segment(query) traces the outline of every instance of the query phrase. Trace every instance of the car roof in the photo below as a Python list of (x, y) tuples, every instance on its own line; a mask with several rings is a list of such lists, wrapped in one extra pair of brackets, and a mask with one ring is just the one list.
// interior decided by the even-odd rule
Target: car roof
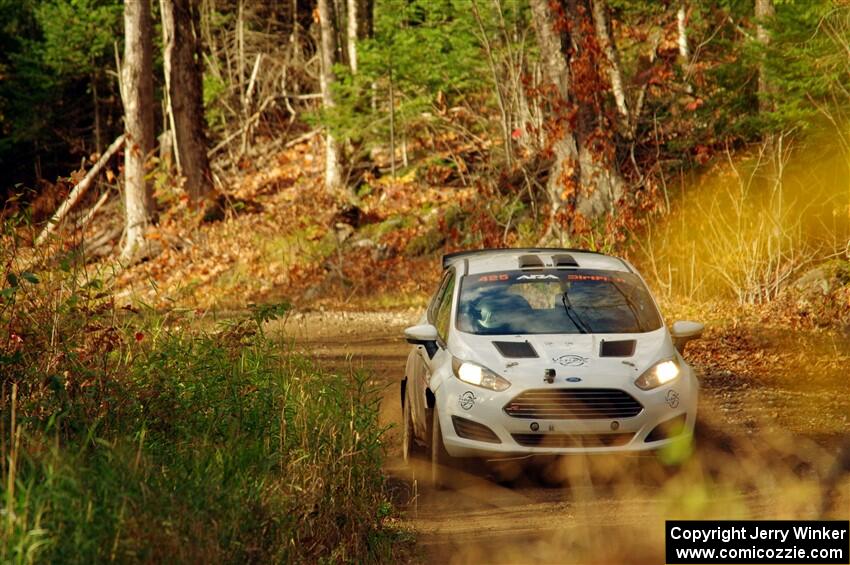
[(445, 269), (452, 265), (459, 265), (465, 261), (467, 268), (460, 271), (469, 274), (541, 268), (575, 268), (629, 272), (633, 271), (626, 262), (619, 258), (587, 250), (567, 248), (502, 248), (498, 249), (480, 249), (447, 254), (443, 256), (443, 268)]

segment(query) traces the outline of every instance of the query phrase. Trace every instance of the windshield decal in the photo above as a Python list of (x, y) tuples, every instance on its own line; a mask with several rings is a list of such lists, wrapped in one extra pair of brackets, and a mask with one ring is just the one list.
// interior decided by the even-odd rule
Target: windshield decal
[(516, 280), (555, 280), (557, 281), (561, 279), (553, 274), (530, 274), (528, 275), (520, 275)]
[(478, 282), (490, 282), (509, 281), (509, 275), (503, 273), (501, 274), (493, 274), (483, 275), (479, 277)]
[(607, 282), (626, 283), (625, 279), (617, 277), (606, 275), (597, 275), (575, 274), (570, 274), (565, 278), (570, 281), (586, 281), (603, 282)]

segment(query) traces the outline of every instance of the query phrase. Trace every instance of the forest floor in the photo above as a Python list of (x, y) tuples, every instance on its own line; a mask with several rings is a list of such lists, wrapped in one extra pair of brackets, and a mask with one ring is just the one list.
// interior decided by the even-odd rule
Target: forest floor
[(462, 477), (453, 490), (435, 491), (427, 486), (421, 466), (406, 466), (399, 457), (400, 408), (397, 393), (408, 349), (402, 337), (403, 328), (416, 320), (420, 312), (416, 308), (393, 312), (318, 312), (294, 315), (283, 325), (284, 334), (330, 369), (362, 368), (372, 372), (375, 380), (386, 387), (381, 410), (381, 423), (390, 427), (384, 439), (388, 453), (386, 470), (405, 519), (416, 533), (417, 545), (413, 561), (449, 563), (544, 563), (570, 561), (605, 563), (663, 561), (663, 520), (674, 518), (817, 518), (828, 507), (837, 515), (846, 515), (850, 508), (847, 480), (837, 495), (826, 485), (837, 447), (845, 441), (850, 397), (835, 392), (846, 385), (846, 367), (850, 365), (850, 345), (843, 335), (827, 332), (787, 332), (757, 324), (713, 325), (704, 339), (689, 346), (687, 358), (698, 371), (701, 385), (696, 451), (677, 473), (659, 475), (651, 460), (596, 460), (580, 462), (568, 472), (569, 480), (554, 485), (529, 473), (504, 485), (478, 470)]
[[(321, 180), (320, 144), (315, 139), (247, 161), (227, 193), (227, 208), (225, 220), (199, 224), (197, 215), (175, 196), (164, 192), (158, 197), (166, 209), (148, 233), (145, 259), (114, 277), (118, 298), (129, 301), (139, 301), (164, 309), (175, 305), (203, 310), (242, 309), (248, 303), (291, 302), (300, 307), (343, 309), (370, 308), (380, 309), (409, 307), (428, 293), (439, 278), (434, 253), (446, 240), (439, 227), (447, 210), (469, 200), (474, 192), (472, 188), (424, 185), (413, 173), (393, 179), (373, 179), (373, 185), (347, 208), (325, 190)], [(86, 238), (94, 238), (103, 225), (90, 226)]]

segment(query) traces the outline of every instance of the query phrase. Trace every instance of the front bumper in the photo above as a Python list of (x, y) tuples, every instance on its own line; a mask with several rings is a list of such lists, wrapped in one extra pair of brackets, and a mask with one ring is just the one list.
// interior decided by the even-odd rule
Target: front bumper
[[(468, 385), (455, 378), (446, 379), (436, 393), (441, 428), (447, 452), (454, 457), (511, 458), (532, 455), (551, 455), (575, 453), (637, 453), (659, 449), (675, 441), (679, 437), (658, 432), (669, 427), (664, 423), (677, 422), (683, 433), (692, 433), (696, 418), (698, 383), (688, 368), (674, 383), (649, 391), (641, 391), (630, 382), (608, 387), (595, 386), (591, 388), (613, 388), (625, 391), (644, 407), (638, 414), (625, 418), (541, 419), (519, 418), (508, 415), (503, 408), (525, 390), (545, 388), (579, 389), (591, 387), (567, 386), (562, 384), (519, 386), (515, 383), (506, 391), (499, 393)], [(476, 424), (487, 427), (493, 435), (469, 432)], [(472, 424), (458, 426), (459, 418)]]

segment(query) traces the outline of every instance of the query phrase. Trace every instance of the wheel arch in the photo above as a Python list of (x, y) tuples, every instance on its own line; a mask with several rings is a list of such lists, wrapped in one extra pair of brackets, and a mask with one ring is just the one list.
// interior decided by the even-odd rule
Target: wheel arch
[(425, 391), (427, 409), (431, 410), (436, 404), (436, 398), (435, 394), (431, 390), (429, 386)]
[(406, 399), (406, 391), (408, 378), (405, 374), (400, 383), (400, 398), (402, 410), (403, 410), (405, 405)]

